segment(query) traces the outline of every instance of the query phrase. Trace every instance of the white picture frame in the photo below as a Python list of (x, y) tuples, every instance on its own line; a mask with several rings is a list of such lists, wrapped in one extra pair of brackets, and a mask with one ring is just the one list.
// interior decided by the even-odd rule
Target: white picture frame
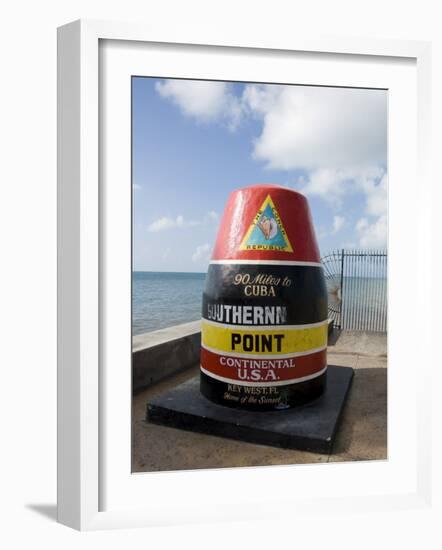
[[(390, 241), (399, 242), (399, 230), (408, 237), (408, 245), (427, 243), (416, 248), (418, 261), (407, 275), (410, 283), (421, 282), (410, 311), (421, 311), (423, 319), (431, 319), (431, 241), (428, 206), (431, 202), (431, 187), (428, 174), (430, 47), (429, 43), (348, 38), (312, 38), (299, 35), (267, 44), (266, 37), (244, 38), (224, 32), (218, 37), (206, 37), (203, 32), (188, 37), (185, 29), (168, 33), (133, 24), (93, 21), (76, 21), (58, 30), (58, 348), (58, 522), (81, 530), (158, 525), (194, 522), (269, 517), (264, 503), (271, 502), (270, 496), (237, 498), (227, 510), (228, 499), (216, 490), (229, 482), (258, 483), (265, 478), (267, 483), (285, 483), (296, 474), (292, 466), (282, 467), (132, 475), (125, 467), (131, 446), (117, 454), (115, 441), (127, 441), (128, 395), (118, 400), (119, 378), (107, 377), (112, 383), (103, 384), (106, 356), (103, 340), (104, 311), (108, 306), (109, 288), (119, 283), (118, 278), (102, 284), (109, 265), (103, 243), (112, 227), (109, 221), (128, 196), (106, 195), (100, 175), (100, 116), (105, 108), (100, 102), (100, 48), (105, 41), (125, 45), (125, 49), (153, 45), (158, 52), (163, 44), (172, 49), (171, 62), (178, 66), (184, 63), (184, 54), (197, 47), (209, 61), (215, 50), (228, 53), (229, 57), (271, 55), (283, 58), (296, 53), (324, 58), (324, 63), (343, 60), (363, 66), (373, 59), (391, 66), (402, 61), (413, 66), (413, 82), (417, 84), (402, 103), (399, 93), (390, 134), (389, 164), (404, 183), (405, 192), (416, 179), (406, 168), (419, 170), (419, 184), (415, 195), (398, 204), (390, 190)], [(431, 331), (424, 323), (415, 329), (420, 346), (407, 358), (400, 348), (401, 332), (400, 290), (392, 288), (388, 300), (395, 305), (394, 330), (389, 331), (389, 362), (403, 365), (403, 396), (395, 394), (397, 369), (389, 376), (389, 395), (397, 396), (392, 418), (389, 410), (389, 462), (351, 468), (348, 464), (302, 466), (306, 485), (303, 489), (298, 476), (299, 495), (283, 496), (286, 513), (316, 513), (333, 505), (335, 512), (344, 514), (356, 508), (363, 511), (427, 506), (431, 498), (430, 435), (428, 422), (430, 402), (427, 398), (431, 361), (421, 362), (419, 380), (413, 380), (412, 363), (418, 353), (428, 351)], [(416, 231), (406, 233), (400, 217), (414, 204), (418, 210)], [(417, 111), (417, 125), (402, 112), (407, 133), (400, 138), (396, 128), (403, 108), (408, 105)], [(354, 487), (365, 476), (392, 481), (383, 491), (375, 482), (372, 490)], [(406, 443), (396, 429), (398, 413), (409, 421), (410, 442)], [(398, 273), (404, 259), (404, 247), (397, 246), (389, 258)], [(141, 506), (137, 486), (142, 486), (156, 496), (153, 504)], [(117, 53), (115, 77), (128, 71), (127, 58)], [(373, 72), (371, 85), (381, 87), (391, 70), (387, 67), (379, 77)], [(112, 412), (114, 440), (110, 444), (106, 421)], [(408, 444), (409, 457), (405, 460), (395, 451)], [(103, 484), (112, 483), (121, 474), (111, 491), (103, 491)], [(338, 75), (335, 82), (327, 80), (326, 84), (345, 85)], [(355, 71), (349, 84), (354, 85), (359, 73)], [(396, 160), (405, 152), (404, 167)], [(170, 67), (160, 76), (172, 76)], [(407, 406), (411, 395), (417, 404)], [(127, 154), (127, 148), (122, 141), (122, 155)], [(312, 75), (310, 84), (320, 84)], [(121, 440), (116, 439), (119, 429), (123, 435)], [(256, 505), (244, 507), (245, 501)]]

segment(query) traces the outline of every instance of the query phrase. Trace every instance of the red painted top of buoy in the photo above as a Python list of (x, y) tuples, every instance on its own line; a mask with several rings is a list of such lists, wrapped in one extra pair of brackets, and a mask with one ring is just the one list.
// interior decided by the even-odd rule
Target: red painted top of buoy
[(224, 211), (211, 260), (274, 260), (320, 262), (320, 255), (314, 231), (310, 210), (305, 196), (288, 188), (270, 184), (258, 184), (236, 190), (230, 194)]

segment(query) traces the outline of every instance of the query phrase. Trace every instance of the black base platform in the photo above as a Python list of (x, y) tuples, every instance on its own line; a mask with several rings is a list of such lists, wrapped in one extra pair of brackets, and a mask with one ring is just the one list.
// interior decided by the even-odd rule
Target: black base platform
[(151, 400), (147, 405), (147, 420), (152, 423), (255, 443), (291, 449), (296, 449), (329, 454), (332, 449), (339, 421), (353, 377), (353, 369), (348, 367), (329, 366), (327, 370), (327, 389), (322, 396), (311, 403), (287, 410), (263, 412), (245, 411), (214, 404), (201, 395), (199, 388), (199, 375)]

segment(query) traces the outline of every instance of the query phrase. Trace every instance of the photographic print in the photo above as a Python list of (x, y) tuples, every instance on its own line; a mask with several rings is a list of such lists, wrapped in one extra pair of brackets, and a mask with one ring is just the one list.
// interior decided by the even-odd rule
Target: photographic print
[(388, 94), (386, 90), (283, 84), (174, 79), (134, 75), (132, 83), (132, 472), (145, 472), (387, 459), (387, 237), (388, 225), (387, 122)]

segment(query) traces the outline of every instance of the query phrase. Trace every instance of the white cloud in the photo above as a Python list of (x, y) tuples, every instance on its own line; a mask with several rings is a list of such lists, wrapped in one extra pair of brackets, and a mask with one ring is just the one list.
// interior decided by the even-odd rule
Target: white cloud
[(373, 218), (370, 222), (367, 218), (362, 218), (357, 222), (356, 227), (359, 237), (359, 244), (363, 247), (383, 247), (387, 246), (388, 225), (388, 202), (387, 198), (388, 192), (388, 177), (385, 173), (380, 180), (367, 179), (361, 183), (361, 185), (366, 196), (366, 213)]
[[(380, 216), (387, 213), (387, 178), (385, 171), (387, 144), (387, 106), (385, 91), (322, 87), (278, 86), (250, 85), (244, 91), (243, 102), (252, 115), (262, 120), (262, 131), (254, 143), (253, 158), (264, 162), (268, 168), (288, 171), (299, 170), (305, 171), (307, 175), (298, 177), (296, 188), (306, 195), (317, 196), (331, 203), (336, 207), (340, 207), (343, 199), (352, 193), (363, 193), (366, 201), (366, 213), (371, 216)], [(334, 233), (340, 229), (334, 226)]]
[(366, 210), (369, 215), (376, 216), (381, 216), (387, 214), (388, 204), (388, 178), (387, 174), (384, 174), (378, 183), (373, 180), (367, 180), (364, 184), (364, 190), (366, 194), (367, 203), (366, 206)]
[(345, 218), (343, 216), (335, 215), (333, 219), (333, 233), (337, 233), (343, 226), (345, 222)]
[(247, 85), (244, 90), (243, 95), (243, 103), (250, 112), (257, 117), (264, 116), (274, 108), (278, 101), (283, 87), (278, 85)]
[(382, 90), (372, 90), (329, 87), (266, 85), (246, 85), (241, 97), (235, 96), (230, 83), (209, 81), (171, 80), (158, 81), (155, 88), (161, 96), (170, 100), (178, 106), (184, 114), (204, 122), (226, 122), (230, 128), (235, 128), (244, 116), (248, 115), (262, 121), (262, 131), (253, 144), (253, 158), (264, 162), (268, 168), (280, 170), (304, 170), (310, 173), (310, 185), (306, 190), (319, 194), (321, 189), (330, 190), (336, 195), (342, 192), (343, 184), (350, 184), (356, 174), (365, 174), (386, 164), (387, 138), (387, 111), (386, 92)]
[(201, 262), (206, 262), (209, 260), (211, 251), (210, 246), (208, 243), (196, 247), (195, 251), (192, 256), (192, 260), (194, 263)]
[(298, 181), (299, 190), (306, 195), (315, 196), (319, 196), (325, 200), (339, 205), (342, 197), (350, 192), (353, 184), (352, 174), (347, 170), (339, 170), (327, 168), (323, 168), (312, 171), (307, 177), (302, 176)]
[(170, 79), (156, 82), (156, 90), (160, 95), (176, 104), (184, 114), (205, 122), (226, 121), (230, 127), (236, 127), (243, 116), (249, 115), (262, 121), (261, 135), (254, 141), (253, 157), (262, 161), (270, 168), (281, 170), (305, 170), (311, 172), (318, 170), (360, 170), (375, 166), (384, 166), (386, 162), (387, 128), (387, 104), (385, 91), (348, 88), (300, 86), (264, 85), (246, 85), (241, 97), (235, 96), (231, 84), (223, 82)]
[(387, 177), (383, 168), (378, 166), (371, 166), (373, 167), (340, 169), (325, 168), (314, 170), (306, 177), (304, 176), (299, 177), (294, 188), (309, 196), (318, 196), (338, 207), (340, 206), (343, 198), (353, 193), (361, 193), (365, 195), (367, 213), (371, 215), (377, 215), (377, 212), (382, 213), (386, 211), (387, 205), (386, 201), (387, 189)]
[[(155, 85), (159, 94), (175, 103), (185, 115), (203, 122), (222, 122), (233, 130), (244, 116), (250, 116), (261, 122), (261, 130), (253, 144), (253, 157), (270, 169), (305, 172), (306, 176), (300, 176), (295, 187), (306, 195), (319, 197), (329, 202), (338, 209), (345, 198), (354, 192), (364, 196), (366, 217), (358, 221), (358, 232), (361, 246), (382, 246), (386, 244), (387, 224), (387, 191), (388, 179), (385, 171), (387, 148), (387, 104), (385, 91), (344, 88), (265, 85), (246, 85), (241, 97), (235, 96), (230, 83), (174, 80), (165, 80)], [(165, 218), (156, 222), (161, 229), (177, 225), (176, 220)], [(333, 223), (333, 232), (337, 233), (345, 222), (343, 216), (335, 216)], [(208, 212), (203, 221), (217, 221), (218, 217), (215, 212)]]
[(206, 214), (205, 218), (206, 220), (211, 222), (216, 223), (219, 221), (219, 216), (217, 212), (213, 210), (211, 210)]
[(387, 234), (388, 230), (387, 215), (380, 215), (374, 222), (370, 222), (365, 218), (361, 218), (356, 225), (356, 230), (359, 236), (359, 245), (364, 248), (375, 247), (383, 247), (387, 245)]
[(349, 249), (351, 249), (356, 248), (356, 244), (352, 241), (346, 241), (341, 244), (340, 248)]
[(365, 168), (369, 166), (386, 164), (387, 127), (386, 122), (386, 91), (323, 87), (278, 86), (251, 85), (246, 87), (243, 96), (243, 101), (252, 114), (263, 119), (262, 133), (254, 143), (254, 157), (266, 163), (269, 168), (284, 170), (304, 169), (309, 171), (326, 168), (331, 169)]
[(231, 90), (231, 84), (223, 82), (184, 80), (175, 80), (171, 79), (161, 81), (156, 83), (156, 90), (162, 97), (170, 100), (179, 107), (183, 114), (202, 122), (221, 121), (225, 122), (229, 129), (235, 129), (239, 123), (242, 115), (242, 111), (241, 100)]
[(193, 220), (187, 220), (181, 215), (179, 215), (175, 218), (167, 217), (162, 217), (155, 221), (150, 224), (146, 229), (150, 232), (157, 232), (171, 229), (180, 228), (192, 227), (197, 226), (203, 224), (217, 224), (219, 221), (219, 214), (213, 210), (209, 210), (205, 215), (201, 221)]
[(191, 227), (199, 224), (199, 222), (190, 220), (186, 221), (182, 215), (178, 215), (175, 219), (168, 217), (163, 217), (153, 222), (148, 226), (147, 230), (150, 232), (157, 232), (175, 228)]
[(351, 193), (359, 192), (365, 195), (366, 202), (365, 209), (367, 214), (374, 216), (384, 215), (387, 211), (388, 205), (387, 199), (388, 191), (388, 177), (384, 169), (378, 166), (374, 166), (370, 168), (360, 169), (349, 169), (339, 170), (323, 168), (313, 171), (306, 177), (301, 175), (297, 180), (295, 187), (305, 194), (312, 196), (319, 196), (323, 199), (334, 203), (339, 204), (342, 198)]

